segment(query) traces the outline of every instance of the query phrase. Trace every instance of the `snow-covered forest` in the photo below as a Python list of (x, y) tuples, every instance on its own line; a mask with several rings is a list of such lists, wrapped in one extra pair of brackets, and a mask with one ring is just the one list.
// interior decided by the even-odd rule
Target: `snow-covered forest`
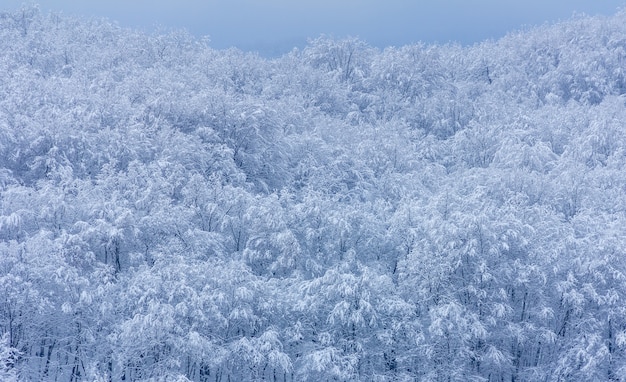
[(551, 381), (626, 380), (626, 10), (609, 17), (576, 17), (564, 22), (518, 32), (473, 46), (420, 44), (379, 50), (356, 38), (334, 39), (324, 36), (310, 40), (306, 47), (272, 60), (236, 50), (214, 50), (208, 42), (179, 31), (149, 34), (122, 28), (108, 21), (64, 17), (27, 7), (0, 16), (0, 381)]

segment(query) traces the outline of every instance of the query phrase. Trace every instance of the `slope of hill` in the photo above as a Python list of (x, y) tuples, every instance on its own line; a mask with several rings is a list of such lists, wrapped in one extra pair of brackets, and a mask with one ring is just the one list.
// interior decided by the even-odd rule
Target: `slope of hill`
[(246, 381), (579, 380), (623, 380), (626, 373), (626, 96), (626, 12), (607, 18), (579, 18), (518, 33), (470, 47), (418, 45), (375, 50), (361, 40), (317, 38), (306, 47), (271, 61), (235, 50), (218, 51), (182, 32), (150, 36), (100, 21), (65, 18), (28, 8), (0, 16), (0, 380)]

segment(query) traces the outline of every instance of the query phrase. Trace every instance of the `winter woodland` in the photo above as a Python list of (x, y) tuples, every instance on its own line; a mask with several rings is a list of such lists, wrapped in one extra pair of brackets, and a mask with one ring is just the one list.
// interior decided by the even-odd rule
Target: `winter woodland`
[(210, 42), (177, 30), (150, 34), (120, 27), (109, 21), (65, 17), (27, 7), (0, 16), (0, 381), (10, 381), (625, 381), (626, 373), (626, 11), (607, 17), (578, 16), (564, 22), (520, 31), (472, 46), (419, 44), (377, 49), (358, 39), (321, 36), (281, 57), (270, 59), (239, 50), (212, 50)]

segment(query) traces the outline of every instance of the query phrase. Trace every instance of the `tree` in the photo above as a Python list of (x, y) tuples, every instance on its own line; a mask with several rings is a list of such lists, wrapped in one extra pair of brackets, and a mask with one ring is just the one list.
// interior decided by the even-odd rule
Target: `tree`
[(5, 334), (2, 339), (0, 343), (0, 378), (5, 381), (10, 382), (14, 382), (18, 381), (18, 375), (16, 367), (16, 363), (19, 356), (18, 350), (11, 346), (9, 342), (8, 336), (9, 335)]

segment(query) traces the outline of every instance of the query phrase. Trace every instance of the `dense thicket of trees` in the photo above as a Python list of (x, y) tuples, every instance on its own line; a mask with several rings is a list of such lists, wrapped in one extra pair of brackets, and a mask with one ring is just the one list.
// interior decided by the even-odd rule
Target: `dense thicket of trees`
[(316, 38), (305, 48), (271, 60), (236, 50), (219, 51), (185, 33), (143, 34), (103, 21), (73, 19), (26, 8), (0, 16), (0, 380), (236, 381), (266, 380), (415, 381), (626, 380), (626, 12), (607, 18), (584, 17), (521, 32), (470, 47), (417, 45), (378, 50), (357, 39)]

